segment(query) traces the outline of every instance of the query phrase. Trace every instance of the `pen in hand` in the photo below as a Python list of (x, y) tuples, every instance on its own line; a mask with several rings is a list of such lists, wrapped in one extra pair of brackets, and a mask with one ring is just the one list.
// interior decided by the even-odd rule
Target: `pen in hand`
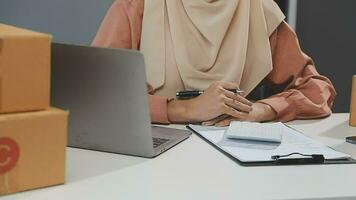
[[(185, 99), (189, 99), (194, 98), (204, 93), (204, 91), (194, 90), (189, 90), (187, 91), (178, 91), (176, 94), (176, 98), (181, 100)], [(227, 90), (235, 93), (241, 95), (245, 92), (239, 89), (229, 89)]]

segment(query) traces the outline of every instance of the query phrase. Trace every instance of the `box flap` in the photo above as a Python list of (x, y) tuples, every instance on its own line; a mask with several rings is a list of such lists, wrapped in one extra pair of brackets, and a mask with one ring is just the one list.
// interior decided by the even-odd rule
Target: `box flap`
[(13, 26), (2, 24), (0, 24), (0, 38), (4, 38), (23, 37), (47, 37), (52, 38), (52, 36), (48, 34), (37, 32), (25, 29), (19, 28)]
[(4, 121), (8, 121), (22, 119), (38, 117), (41, 117), (51, 115), (57, 114), (60, 115), (66, 114), (64, 115), (69, 115), (69, 113), (70, 112), (59, 109), (51, 107), (45, 110), (39, 111), (25, 112), (13, 113), (9, 113), (1, 114), (0, 117), (0, 123)]

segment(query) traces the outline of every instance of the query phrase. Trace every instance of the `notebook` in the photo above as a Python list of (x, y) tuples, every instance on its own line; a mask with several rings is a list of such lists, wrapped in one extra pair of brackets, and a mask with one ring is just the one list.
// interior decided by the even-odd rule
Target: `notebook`
[(226, 132), (226, 137), (230, 139), (249, 140), (255, 141), (274, 142), (281, 143), (282, 139), (283, 130), (283, 124), (280, 123), (282, 122), (274, 123), (262, 123), (246, 122), (234, 121), (236, 122), (232, 122)]

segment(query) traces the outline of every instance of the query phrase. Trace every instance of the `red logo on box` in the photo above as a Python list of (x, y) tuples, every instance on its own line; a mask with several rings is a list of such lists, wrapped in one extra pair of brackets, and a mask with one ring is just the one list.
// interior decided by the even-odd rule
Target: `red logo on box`
[(11, 138), (3, 137), (5, 138), (0, 138), (0, 175), (4, 174), (8, 172), (13, 169), (16, 165), (17, 161), (18, 161), (20, 152), (18, 144), (12, 139)]

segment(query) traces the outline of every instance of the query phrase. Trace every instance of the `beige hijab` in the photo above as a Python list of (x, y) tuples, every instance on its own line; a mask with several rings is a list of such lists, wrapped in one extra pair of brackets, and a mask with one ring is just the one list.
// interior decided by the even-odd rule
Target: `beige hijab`
[(260, 81), (264, 79), (272, 69), (272, 58), (269, 37), (285, 17), (273, 0), (146, 0), (145, 4), (141, 45), (141, 50), (145, 56), (147, 80), (156, 89), (164, 86), (165, 80), (167, 45), (165, 40), (166, 28), (168, 27), (173, 46), (171, 50), (177, 67), (184, 85), (186, 89), (195, 89), (204, 90), (214, 81), (236, 82), (243, 91), (244, 89), (246, 95), (255, 88)]

